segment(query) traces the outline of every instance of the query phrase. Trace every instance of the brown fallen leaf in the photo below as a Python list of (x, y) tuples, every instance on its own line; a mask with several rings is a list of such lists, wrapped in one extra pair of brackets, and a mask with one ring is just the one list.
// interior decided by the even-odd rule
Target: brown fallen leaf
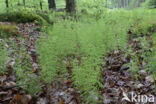
[(0, 86), (3, 87), (5, 87), (6, 83), (2, 82)]
[(29, 104), (29, 102), (30, 102), (32, 98), (31, 95), (24, 95), (23, 97), (22, 95), (21, 103), (24, 104)]
[(22, 97), (19, 93), (14, 96), (14, 100), (17, 102), (21, 102)]
[(66, 103), (62, 100), (61, 100), (57, 103), (60, 104), (64, 104)]
[(69, 84), (73, 82), (73, 80), (69, 79), (66, 81), (66, 84)]

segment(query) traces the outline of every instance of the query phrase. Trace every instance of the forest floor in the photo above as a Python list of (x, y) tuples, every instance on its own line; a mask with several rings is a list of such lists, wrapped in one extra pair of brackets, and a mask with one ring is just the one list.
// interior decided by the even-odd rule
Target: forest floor
[[(13, 66), (14, 66), (16, 58), (17, 57), (19, 57), (18, 52), (13, 54), (11, 54), (13, 50), (12, 44), (8, 41), (6, 45), (8, 52), (10, 53), (8, 61), (8, 71), (4, 75), (0, 75), (0, 104), (82, 104), (82, 99), (80, 95), (80, 91), (79, 91), (73, 86), (71, 77), (71, 73), (68, 69), (72, 70), (72, 68), (71, 67), (67, 67), (68, 73), (64, 73), (64, 75), (59, 76), (53, 83), (49, 84), (45, 84), (41, 82), (41, 84), (43, 92), (39, 93), (33, 97), (22, 89), (18, 84), (17, 86), (16, 76), (13, 70), (15, 70)], [(144, 63), (138, 63), (138, 65), (143, 68), (142, 69), (140, 75), (137, 80), (132, 77), (133, 73), (128, 70), (130, 68), (127, 66), (123, 67), (122, 65), (128, 62), (129, 62), (129, 60), (124, 58), (124, 53), (119, 50), (117, 50), (113, 52), (108, 54), (107, 59), (106, 65), (104, 68), (105, 70), (101, 73), (102, 77), (102, 83), (104, 87), (104, 88), (99, 89), (100, 94), (101, 94), (104, 99), (101, 99), (96, 96), (95, 95), (95, 99), (99, 100), (102, 104), (135, 104), (137, 103), (133, 102), (122, 101), (123, 95), (123, 93), (125, 93), (130, 97), (131, 93), (133, 93), (139, 95), (145, 95), (143, 94), (150, 95), (155, 95), (154, 85), (154, 81), (153, 77), (149, 76), (144, 69)], [(21, 33), (24, 37), (24, 44), (27, 48), (25, 53), (24, 51), (24, 56), (30, 55), (32, 57), (30, 57), (32, 68), (32, 72), (37, 78), (40, 72), (40, 66), (38, 60), (38, 55), (36, 51), (35, 46), (36, 41), (40, 38), (40, 32), (35, 28), (40, 28), (40, 26), (36, 25), (33, 23), (20, 23), (18, 24), (14, 24), (17, 26), (19, 33)], [(16, 37), (12, 37), (8, 39), (11, 40), (15, 42), (18, 47), (20, 51), (22, 42), (21, 38)], [(129, 45), (133, 45), (134, 51), (138, 50), (139, 45), (136, 41), (136, 38), (134, 38), (129, 40)], [(12, 23), (1, 22), (0, 24), (10, 24)], [(155, 103), (150, 103), (152, 104), (156, 104), (156, 100)], [(4, 41), (1, 38), (0, 41)], [(24, 57), (23, 59), (20, 60), (24, 60)]]

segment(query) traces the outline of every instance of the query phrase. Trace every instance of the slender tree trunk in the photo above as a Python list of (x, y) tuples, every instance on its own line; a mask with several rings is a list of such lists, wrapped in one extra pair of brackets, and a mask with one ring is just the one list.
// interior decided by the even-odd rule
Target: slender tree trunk
[(50, 9), (56, 9), (56, 7), (55, 0), (48, 0), (49, 8)]
[(117, 5), (116, 0), (113, 0), (113, 4), (115, 7), (116, 9), (117, 7)]
[(130, 0), (128, 0), (128, 9), (130, 9)]
[(6, 7), (9, 8), (9, 5), (8, 0), (4, 1), (6, 2)]
[(23, 0), (23, 4), (25, 7), (25, 0)]
[(128, 0), (126, 0), (126, 7), (128, 10)]
[(121, 1), (122, 7), (123, 9), (124, 7), (124, 0)]
[(66, 0), (66, 11), (70, 13), (75, 13), (76, 11), (76, 1), (74, 0)]
[(135, 2), (135, 8), (139, 7), (139, 1), (137, 0)]
[(40, 8), (42, 11), (42, 1), (40, 1)]

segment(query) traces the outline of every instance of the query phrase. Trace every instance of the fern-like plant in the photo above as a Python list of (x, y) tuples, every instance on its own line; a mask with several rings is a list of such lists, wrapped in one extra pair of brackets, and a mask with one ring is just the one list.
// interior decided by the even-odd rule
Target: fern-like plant
[(0, 57), (0, 74), (3, 74), (6, 70), (6, 66), (8, 65), (6, 65), (8, 57), (7, 50), (6, 46), (4, 45), (6, 44), (5, 41), (1, 40), (0, 41), (0, 54), (1, 52)]

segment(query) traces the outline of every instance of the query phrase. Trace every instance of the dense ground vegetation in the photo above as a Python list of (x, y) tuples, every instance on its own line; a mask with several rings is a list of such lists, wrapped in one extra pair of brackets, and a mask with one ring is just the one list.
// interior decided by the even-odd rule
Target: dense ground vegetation
[[(155, 2), (151, 0), (144, 2), (142, 0), (137, 4), (142, 7), (135, 9), (129, 9), (136, 5), (132, 5), (135, 1), (122, 5), (122, 1), (115, 2), (104, 0), (94, 1), (96, 0), (77, 1), (77, 12), (69, 14), (64, 11), (52, 10), (54, 11), (48, 10), (48, 6), (47, 1), (41, 0), (43, 8), (41, 9), (38, 1), (28, 1), (24, 7), (22, 0), (16, 0), (9, 2), (11, 7), (7, 8), (5, 6), (5, 0), (0, 4), (0, 103), (5, 104), (113, 104), (111, 103), (122, 104), (122, 92), (128, 93), (132, 91), (137, 91), (134, 93), (149, 94), (155, 95), (156, 91), (156, 42), (155, 43), (156, 35), (156, 10), (147, 8), (155, 8)], [(59, 0), (55, 2), (57, 8), (65, 8), (65, 1)], [(129, 104), (129, 102), (124, 102), (124, 104)], [(120, 5), (119, 8), (115, 5)]]

